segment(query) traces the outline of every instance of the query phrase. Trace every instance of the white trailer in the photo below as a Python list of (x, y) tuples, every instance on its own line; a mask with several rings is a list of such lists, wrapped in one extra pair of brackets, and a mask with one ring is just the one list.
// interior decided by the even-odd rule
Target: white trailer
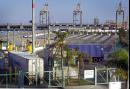
[(38, 75), (40, 79), (43, 79), (44, 73), (44, 60), (41, 58), (40, 58), (36, 55), (31, 54), (27, 52), (17, 52), (11, 51), (13, 52), (9, 52), (8, 57), (9, 55), (9, 61), (10, 65), (14, 68), (17, 68), (17, 71), (21, 70), (27, 73), (28, 73), (29, 78), (35, 78), (36, 74)]

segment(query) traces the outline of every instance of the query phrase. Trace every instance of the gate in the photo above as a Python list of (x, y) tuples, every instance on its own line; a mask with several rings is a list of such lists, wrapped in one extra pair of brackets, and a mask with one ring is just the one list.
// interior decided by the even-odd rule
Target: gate
[(109, 82), (113, 82), (122, 81), (120, 82), (125, 83), (123, 79), (122, 79), (118, 76), (114, 75), (117, 69), (118, 68), (96, 68), (95, 66), (95, 85), (100, 84), (109, 84)]
[(95, 66), (95, 85), (103, 85), (101, 84), (106, 85), (108, 85), (110, 81), (111, 82), (121, 82), (121, 89), (126, 89), (126, 84), (125, 80), (122, 79), (118, 76), (114, 75), (117, 69), (118, 68), (96, 68)]
[[(62, 75), (60, 78), (54, 77), (54, 75), (53, 71), (44, 71), (44, 78), (43, 83), (46, 84), (48, 88), (55, 88), (53, 87), (59, 88), (57, 87), (61, 88), (59, 87), (64, 87), (63, 81), (62, 77), (63, 79)], [(62, 74), (62, 71), (61, 72)]]

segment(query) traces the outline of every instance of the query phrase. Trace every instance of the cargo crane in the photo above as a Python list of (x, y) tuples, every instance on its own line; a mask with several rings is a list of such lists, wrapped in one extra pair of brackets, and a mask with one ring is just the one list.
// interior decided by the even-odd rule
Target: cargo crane
[(43, 25), (48, 26), (49, 24), (49, 15), (48, 4), (45, 4), (44, 7), (40, 12), (40, 24)]
[[(48, 44), (50, 44), (50, 36), (49, 23), (50, 25), (49, 19), (49, 15), (48, 4), (45, 4), (44, 7), (40, 12), (40, 24), (47, 27), (48, 31)], [(44, 33), (44, 43), (46, 40), (46, 38)], [(44, 32), (45, 34), (45, 31)]]
[[(122, 6), (122, 3), (121, 0), (116, 11), (116, 28), (115, 37), (115, 46), (114, 50), (116, 50), (116, 45), (117, 41), (116, 40), (119, 40), (116, 38), (117, 32), (117, 30), (121, 28), (125, 29), (124, 28), (124, 14), (125, 14), (124, 10)], [(122, 21), (121, 22), (117, 20), (122, 19)], [(120, 27), (119, 25), (120, 23)], [(119, 17), (120, 16), (122, 17)]]
[(82, 5), (79, 3), (78, 3), (74, 11), (73, 12), (73, 26), (79, 25), (82, 26), (82, 11), (80, 6)]
[[(124, 16), (125, 16), (123, 7), (122, 6), (122, 2), (120, 2), (118, 7), (116, 11), (116, 30), (119, 28), (124, 28)], [(120, 21), (119, 23), (118, 20), (118, 18), (119, 20), (118, 16), (122, 16), (121, 26), (119, 26)]]

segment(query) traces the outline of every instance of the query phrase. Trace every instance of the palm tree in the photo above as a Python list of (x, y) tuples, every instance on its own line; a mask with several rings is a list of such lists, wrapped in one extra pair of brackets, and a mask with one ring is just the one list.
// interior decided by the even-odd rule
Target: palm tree
[(68, 85), (69, 83), (69, 78), (70, 80), (69, 76), (70, 70), (69, 68), (71, 63), (70, 63), (73, 58), (73, 54), (71, 50), (71, 48), (70, 50), (67, 46), (66, 51), (67, 55), (66, 55), (68, 67), (68, 72), (67, 70), (68, 74)]
[[(64, 47), (66, 47), (65, 43), (65, 39), (67, 36), (68, 35), (67, 32), (55, 32), (56, 36), (56, 42), (53, 44), (53, 48), (54, 46), (58, 51), (59, 52), (60, 51), (60, 55), (62, 59), (63, 57), (63, 53)], [(60, 49), (61, 50), (59, 50), (59, 49)]]
[[(117, 69), (114, 75), (118, 76), (126, 81), (126, 84), (128, 81), (128, 67), (129, 69), (128, 64), (128, 52), (124, 49), (120, 49), (112, 53), (108, 56), (109, 60), (108, 59), (107, 66), (110, 67), (116, 67)], [(127, 83), (126, 85), (127, 87)]]
[(78, 77), (79, 81), (81, 79), (80, 75), (81, 77), (81, 73), (84, 71), (82, 71), (84, 67), (84, 60), (85, 54), (81, 52), (79, 52), (78, 55), (78, 70), (79, 68)]
[(65, 32), (58, 32), (56, 33), (57, 39), (56, 46), (60, 49), (61, 59), (63, 59), (63, 52), (65, 45), (65, 41), (64, 43), (66, 36), (67, 38), (67, 33)]
[(54, 44), (57, 49), (60, 49), (58, 53), (60, 52), (61, 63), (62, 77), (62, 85), (63, 83), (62, 87), (64, 87), (65, 82), (64, 78), (63, 67), (63, 62), (64, 54), (63, 56), (64, 47), (66, 46), (65, 43), (65, 39), (67, 36), (68, 35), (67, 32), (56, 32), (56, 39), (57, 37), (56, 41), (57, 40), (55, 44)]
[(129, 44), (129, 31), (126, 32), (125, 29), (121, 29), (123, 28), (119, 29), (119, 41), (122, 46), (122, 47), (127, 48), (128, 48)]

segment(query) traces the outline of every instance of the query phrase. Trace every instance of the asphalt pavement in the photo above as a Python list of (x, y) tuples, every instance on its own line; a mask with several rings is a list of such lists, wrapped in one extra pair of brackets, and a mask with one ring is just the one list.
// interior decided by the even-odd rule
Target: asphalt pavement
[(97, 85), (98, 86), (92, 85), (89, 85), (85, 86), (69, 86), (64, 89), (108, 89), (108, 87), (107, 86)]

